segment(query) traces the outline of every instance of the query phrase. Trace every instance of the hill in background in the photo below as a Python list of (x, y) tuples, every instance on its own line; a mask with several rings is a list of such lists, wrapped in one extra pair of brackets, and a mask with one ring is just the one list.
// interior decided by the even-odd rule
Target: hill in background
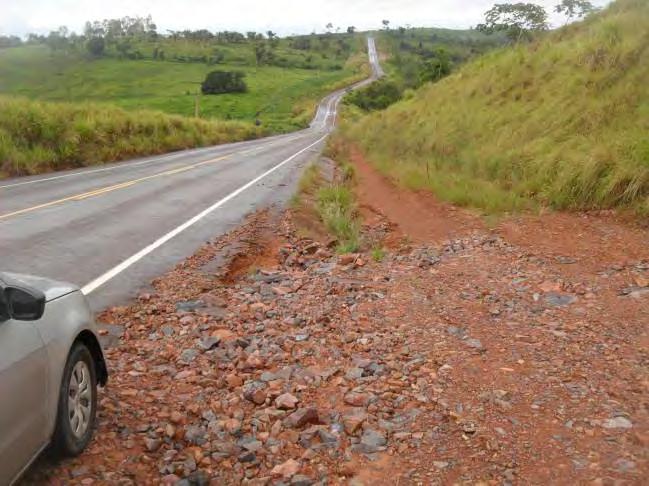
[[(363, 78), (367, 74), (364, 36), (348, 34), (328, 34), (282, 39), (249, 32), (249, 37), (233, 32), (185, 31), (164, 36), (146, 31), (132, 34), (120, 32), (120, 37), (109, 37), (108, 29), (101, 28), (102, 37), (94, 37), (91, 28), (84, 38), (69, 33), (65, 38), (34, 38), (26, 44), (0, 50), (0, 94), (24, 96), (31, 99), (72, 102), (87, 101), (107, 103), (128, 109), (152, 109), (185, 116), (194, 116), (196, 108), (196, 96), (205, 77), (212, 70), (244, 72), (248, 89), (245, 94), (227, 94), (201, 97), (198, 111), (201, 117), (254, 122), (257, 117), (272, 132), (282, 132), (304, 127), (308, 124), (318, 100), (334, 87), (339, 87)], [(89, 39), (98, 40), (100, 47), (98, 54), (89, 53)]]
[(356, 144), (378, 168), (405, 186), (430, 189), (444, 199), (493, 211), (532, 206), (537, 204), (574, 209), (630, 207), (645, 213), (649, 211), (649, 3), (643, 0), (618, 0), (607, 9), (586, 19), (547, 34), (532, 43), (510, 46), (485, 54), (439, 82), (424, 86), (409, 99), (347, 124), (344, 137)]

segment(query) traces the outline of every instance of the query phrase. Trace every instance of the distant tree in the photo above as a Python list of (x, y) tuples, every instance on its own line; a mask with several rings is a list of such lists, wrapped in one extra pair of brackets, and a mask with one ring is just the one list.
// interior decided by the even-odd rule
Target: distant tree
[(103, 56), (105, 49), (105, 40), (101, 37), (92, 37), (86, 41), (86, 48), (89, 53), (94, 57), (99, 57)]
[(332, 23), (330, 21), (326, 26), (327, 33), (331, 33), (331, 31), (333, 28), (334, 27)]
[(223, 31), (221, 32), (217, 32), (214, 36), (218, 42), (223, 43), (241, 43), (246, 41), (246, 36), (238, 32), (230, 31)]
[(596, 7), (588, 0), (562, 0), (562, 2), (554, 7), (555, 12), (565, 15), (569, 21), (575, 18), (582, 18), (596, 11)]
[(217, 64), (222, 63), (225, 58), (225, 54), (221, 51), (220, 50), (215, 48), (216, 49), (212, 49), (212, 51), (211, 55), (208, 60), (208, 64)]
[(27, 37), (27, 43), (30, 44), (43, 44), (47, 41), (45, 36), (32, 33), (29, 33)]
[(276, 33), (275, 34), (272, 30), (268, 30), (266, 34), (267, 34), (269, 44), (274, 48), (275, 46), (276, 48), (279, 43), (279, 38)]
[(101, 22), (95, 21), (91, 22), (87, 21), (84, 27), (84, 34), (87, 39), (94, 37), (105, 37), (105, 31), (104, 27)]
[(68, 42), (67, 35), (69, 31), (67, 27), (63, 26), (58, 28), (58, 30), (50, 32), (46, 39), (46, 43), (50, 49), (54, 52), (61, 51), (65, 51), (68, 47)]
[(356, 30), (356, 27), (354, 26), (351, 26), (347, 27), (347, 33), (350, 34), (354, 34)]
[(311, 40), (309, 37), (301, 36), (290, 41), (290, 45), (293, 49), (304, 50), (310, 50), (311, 48)]
[(208, 73), (201, 86), (202, 93), (207, 95), (229, 93), (243, 92), (247, 91), (247, 87), (245, 81), (244, 82), (245, 73), (237, 71), (213, 71)]
[(389, 27), (390, 21), (386, 19), (381, 21), (384, 29), (387, 30), (389, 30)]
[(351, 103), (366, 111), (382, 110), (401, 99), (402, 93), (401, 87), (397, 83), (383, 79), (371, 84), (364, 88), (356, 90), (345, 97), (345, 103)]
[(404, 36), (406, 32), (406, 28), (401, 26), (398, 29), (400, 35), (403, 36)]
[(85, 41), (86, 39), (84, 37), (79, 35), (72, 31), (68, 37), (69, 47), (71, 49), (76, 49), (83, 48), (85, 45)]
[(266, 64), (271, 64), (274, 58), (274, 54), (272, 50), (263, 42), (260, 41), (255, 43), (254, 48), (254, 53), (257, 67), (258, 66)]
[(21, 37), (13, 36), (0, 36), (0, 48), (16, 47), (21, 45), (23, 41), (19, 38)]
[(420, 84), (427, 82), (434, 82), (439, 80), (451, 73), (451, 64), (448, 55), (444, 49), (438, 49), (434, 57), (425, 60), (422, 65), (419, 75)]
[(487, 33), (504, 32), (513, 41), (518, 42), (524, 37), (529, 38), (533, 32), (543, 31), (548, 29), (547, 13), (543, 7), (530, 3), (517, 3), (515, 4), (495, 4), (494, 7), (485, 13), (485, 23), (477, 25), (476, 30)]
[(115, 46), (119, 54), (120, 59), (121, 58), (125, 58), (129, 57), (129, 54), (132, 48), (132, 45), (130, 40), (126, 38), (117, 42)]

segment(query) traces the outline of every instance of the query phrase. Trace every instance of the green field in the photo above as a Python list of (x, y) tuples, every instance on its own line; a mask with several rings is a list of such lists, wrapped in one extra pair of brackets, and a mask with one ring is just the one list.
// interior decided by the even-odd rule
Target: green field
[(50, 101), (89, 101), (107, 103), (128, 109), (151, 109), (179, 115), (194, 116), (196, 95), (206, 74), (212, 69), (237, 70), (246, 72), (247, 93), (201, 96), (199, 100), (199, 115), (204, 118), (234, 119), (253, 122), (257, 111), (262, 111), (261, 122), (272, 131), (286, 131), (304, 126), (319, 97), (323, 95), (334, 85), (357, 79), (362, 71), (362, 63), (358, 55), (348, 62), (345, 69), (327, 70), (284, 68), (273, 66), (256, 67), (241, 65), (225, 65), (211, 66), (201, 63), (105, 58), (90, 60), (80, 55), (53, 53), (45, 46), (27, 46), (0, 50), (0, 93)]
[[(314, 114), (318, 101), (329, 92), (365, 78), (369, 71), (363, 35), (324, 35), (293, 39), (252, 39), (224, 40), (209, 33), (208, 40), (144, 35), (107, 40), (102, 55), (91, 55), (85, 37), (71, 36), (55, 45), (44, 39), (17, 47), (0, 49), (0, 177), (30, 174), (83, 166), (185, 148), (242, 140), (306, 127)], [(245, 72), (246, 92), (199, 96), (201, 83), (211, 70)], [(267, 53), (260, 59), (256, 51), (260, 46)], [(257, 118), (262, 126), (254, 126)]]
[(407, 187), (430, 189), (443, 199), (492, 211), (503, 211), (540, 205), (566, 209), (631, 208), (642, 214), (649, 213), (649, 44), (649, 3), (644, 0), (617, 0), (607, 9), (586, 19), (549, 33), (532, 42), (498, 49), (476, 59), (437, 83), (425, 85), (410, 98), (367, 116), (350, 120), (344, 128), (344, 138), (360, 147), (370, 161), (383, 172)]

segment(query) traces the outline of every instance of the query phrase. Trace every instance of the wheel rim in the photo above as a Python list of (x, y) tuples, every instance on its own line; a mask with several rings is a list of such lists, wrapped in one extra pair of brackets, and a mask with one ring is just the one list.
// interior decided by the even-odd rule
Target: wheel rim
[(75, 437), (80, 438), (85, 434), (90, 424), (92, 409), (92, 394), (90, 374), (89, 368), (84, 361), (77, 362), (72, 371), (69, 384), (68, 405), (68, 417), (71, 430)]

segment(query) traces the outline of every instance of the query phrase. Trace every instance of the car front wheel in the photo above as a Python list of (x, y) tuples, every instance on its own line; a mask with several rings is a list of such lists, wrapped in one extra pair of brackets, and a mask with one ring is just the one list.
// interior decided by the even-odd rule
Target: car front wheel
[(92, 438), (96, 419), (97, 397), (97, 373), (94, 360), (88, 348), (83, 343), (76, 343), (70, 353), (64, 371), (59, 398), (56, 426), (52, 444), (54, 453), (63, 456), (75, 456), (81, 453)]

